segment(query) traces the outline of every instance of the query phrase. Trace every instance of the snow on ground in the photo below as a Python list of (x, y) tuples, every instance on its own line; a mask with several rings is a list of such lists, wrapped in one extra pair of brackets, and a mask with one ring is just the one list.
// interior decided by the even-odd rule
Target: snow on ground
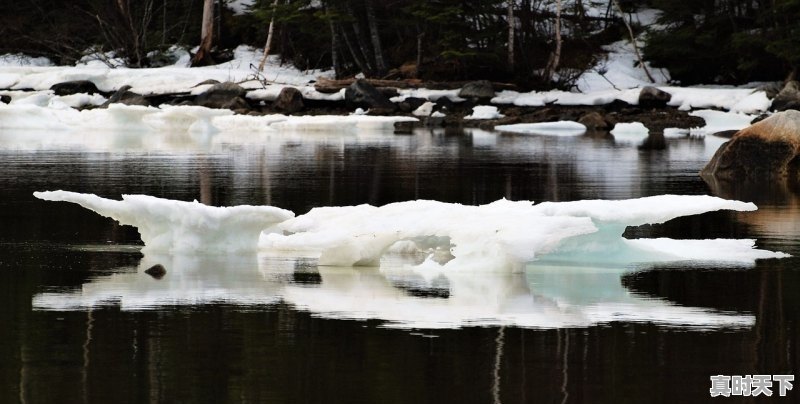
[(570, 121), (560, 121), (556, 122), (529, 123), (521, 124), (500, 125), (495, 127), (495, 130), (505, 132), (551, 136), (578, 136), (583, 135), (586, 131), (586, 126), (576, 122)]
[(0, 67), (13, 66), (11, 67), (22, 66), (39, 66), (37, 67), (51, 66), (52, 62), (48, 58), (44, 57), (32, 57), (27, 55), (19, 54), (5, 54), (0, 56)]
[[(644, 69), (638, 65), (638, 61), (632, 44), (627, 39), (602, 47), (608, 52), (605, 58), (601, 60), (592, 68), (581, 76), (576, 82), (577, 88), (580, 92), (588, 93), (606, 90), (614, 90), (641, 87), (649, 85), (663, 85), (670, 81), (669, 72), (665, 69), (654, 68), (645, 63), (656, 83), (650, 81)], [(637, 43), (640, 48), (644, 43)]]
[(231, 0), (226, 3), (226, 6), (232, 10), (235, 15), (240, 15), (244, 14), (248, 12), (250, 7), (255, 3), (255, 0)]
[(473, 206), (421, 200), (396, 203), (378, 207), (368, 205), (315, 208), (303, 215), (292, 218), (291, 212), (271, 207), (246, 206), (226, 208), (209, 207), (198, 203), (166, 200), (143, 195), (126, 195), (121, 202), (88, 194), (55, 191), (34, 193), (36, 197), (47, 200), (73, 202), (126, 224), (137, 226), (149, 252), (230, 252), (259, 249), (263, 252), (295, 256), (318, 256), (320, 265), (339, 266), (376, 266), (395, 243), (413, 242), (421, 253), (437, 249), (450, 252), (454, 258), (441, 265), (428, 259), (420, 268), (425, 271), (451, 270), (459, 272), (518, 271), (525, 262), (608, 262), (623, 266), (633, 263), (690, 260), (728, 261), (752, 263), (755, 259), (785, 257), (785, 254), (755, 249), (753, 240), (682, 240), (660, 239), (627, 240), (621, 236), (627, 227), (660, 223), (674, 218), (719, 210), (752, 211), (757, 209), (753, 204), (707, 196), (684, 196), (668, 195), (616, 201), (599, 200), (568, 202), (547, 202), (535, 205), (531, 202), (501, 200), (487, 205)]
[(706, 121), (706, 125), (701, 128), (694, 128), (689, 132), (695, 136), (704, 136), (719, 132), (731, 130), (740, 130), (749, 126), (756, 116), (741, 113), (731, 112), (727, 112), (712, 110), (698, 110), (690, 113), (690, 115), (702, 118)]
[[(190, 92), (196, 84), (212, 78), (222, 82), (228, 81), (241, 82), (247, 88), (262, 88), (261, 82), (257, 78), (263, 78), (270, 82), (287, 85), (304, 86), (314, 82), (318, 76), (331, 77), (330, 71), (313, 70), (303, 72), (287, 64), (281, 65), (278, 56), (270, 56), (264, 71), (259, 74), (256, 69), (261, 57), (261, 50), (246, 46), (239, 46), (234, 51), (234, 60), (214, 66), (195, 68), (189, 68), (184, 64), (165, 67), (136, 69), (122, 67), (110, 68), (100, 61), (88, 62), (78, 66), (0, 66), (0, 88), (46, 90), (54, 84), (67, 81), (82, 80), (92, 81), (101, 91), (113, 91), (125, 85), (131, 85), (131, 91), (143, 94)], [(186, 63), (188, 54), (183, 54), (178, 63)]]
[(466, 100), (458, 96), (460, 89), (450, 90), (413, 89), (399, 89), (398, 91), (399, 95), (389, 99), (393, 102), (401, 102), (411, 97), (425, 99), (429, 101), (436, 101), (441, 98), (445, 97), (454, 102), (462, 102)]

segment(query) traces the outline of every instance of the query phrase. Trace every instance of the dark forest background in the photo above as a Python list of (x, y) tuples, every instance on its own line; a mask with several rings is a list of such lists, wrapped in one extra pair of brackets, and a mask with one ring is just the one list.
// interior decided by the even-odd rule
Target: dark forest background
[[(243, 43), (263, 48), (271, 20), (275, 28), (271, 52), (301, 69), (335, 67), (339, 78), (362, 72), (373, 78), (419, 78), (425, 80), (452, 80), (485, 79), (515, 83), (524, 88), (568, 88), (581, 73), (596, 65), (604, 44), (630, 38), (629, 27), (637, 36), (643, 32), (642, 55), (655, 67), (668, 67), (674, 80), (682, 84), (710, 83), (733, 84), (794, 78), (800, 63), (800, 0), (517, 0), (512, 2), (493, 0), (462, 1), (452, 0), (256, 0), (248, 14), (236, 15), (227, 7), (227, 0), (214, 0), (214, 61), (224, 61), (225, 51)], [(4, 0), (0, 6), (0, 53), (20, 53), (48, 57), (58, 64), (72, 64), (91, 49), (102, 52), (113, 51), (131, 67), (159, 66), (170, 62), (166, 49), (175, 44), (191, 48), (199, 44), (204, 0)], [(663, 11), (656, 26), (642, 26), (634, 16), (639, 8), (656, 8)]]

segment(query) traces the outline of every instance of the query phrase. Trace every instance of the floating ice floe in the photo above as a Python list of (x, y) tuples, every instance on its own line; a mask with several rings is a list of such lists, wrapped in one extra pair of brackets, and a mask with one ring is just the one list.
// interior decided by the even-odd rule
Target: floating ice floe
[(586, 126), (577, 122), (571, 121), (560, 121), (556, 122), (527, 123), (521, 124), (500, 125), (495, 127), (495, 131), (508, 132), (524, 134), (530, 134), (552, 136), (578, 136), (583, 135), (586, 131)]
[(649, 130), (645, 125), (640, 122), (631, 122), (629, 123), (617, 123), (610, 132), (613, 135), (616, 142), (625, 143), (640, 143), (649, 136)]
[[(34, 193), (40, 199), (73, 202), (124, 223), (137, 226), (149, 252), (199, 251), (228, 252), (242, 250), (255, 250), (287, 256), (308, 256), (318, 259), (320, 265), (341, 266), (378, 266), (385, 254), (403, 243), (403, 250), (413, 245), (420, 253), (432, 255), (420, 265), (434, 272), (440, 270), (461, 272), (518, 271), (525, 262), (608, 262), (621, 265), (644, 262), (695, 260), (726, 261), (751, 263), (760, 258), (779, 258), (787, 255), (754, 248), (754, 240), (687, 240), (653, 239), (628, 240), (621, 236), (627, 227), (664, 222), (674, 218), (719, 210), (752, 211), (757, 209), (753, 204), (707, 196), (683, 196), (669, 195), (617, 201), (601, 200), (534, 204), (528, 201), (499, 201), (478, 207), (432, 201), (408, 201), (377, 207), (368, 205), (316, 208), (303, 215), (292, 218), (292, 213), (278, 208), (245, 206), (224, 208), (210, 207), (197, 203), (165, 200), (143, 195), (127, 195), (120, 201), (109, 200), (92, 195), (56, 191)], [(432, 251), (445, 251), (448, 257), (442, 265), (435, 261)]]

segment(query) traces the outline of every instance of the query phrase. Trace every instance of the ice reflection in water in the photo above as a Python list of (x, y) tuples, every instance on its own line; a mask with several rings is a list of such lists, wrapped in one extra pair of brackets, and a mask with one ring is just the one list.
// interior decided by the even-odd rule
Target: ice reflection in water
[[(472, 326), (510, 326), (530, 328), (586, 327), (615, 321), (642, 322), (691, 329), (737, 328), (754, 326), (755, 319), (753, 315), (677, 305), (664, 299), (650, 298), (632, 293), (622, 285), (621, 277), (631, 270), (608, 268), (529, 265), (525, 273), (459, 273), (455, 271), (432, 274), (416, 270), (400, 261), (385, 260), (381, 268), (316, 267), (301, 260), (258, 256), (223, 257), (215, 256), (149, 256), (142, 259), (137, 272), (118, 273), (93, 279), (79, 289), (40, 293), (33, 297), (33, 308), (40, 310), (81, 310), (117, 304), (122, 310), (147, 310), (176, 305), (225, 304), (248, 306), (284, 302), (324, 318), (384, 320), (386, 327), (436, 329)], [(157, 262), (167, 267), (167, 274), (158, 281), (143, 272)]]

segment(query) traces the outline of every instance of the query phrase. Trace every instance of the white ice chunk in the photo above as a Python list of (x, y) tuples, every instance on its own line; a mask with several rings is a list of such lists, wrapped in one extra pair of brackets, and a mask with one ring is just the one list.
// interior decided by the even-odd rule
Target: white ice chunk
[(663, 132), (664, 137), (667, 138), (684, 138), (690, 135), (690, 129), (676, 128), (665, 128)]
[(122, 195), (122, 201), (106, 199), (90, 194), (83, 194), (64, 191), (34, 192), (37, 198), (50, 201), (64, 201), (78, 204), (103, 216), (112, 218), (121, 224), (136, 226), (145, 244), (143, 251), (152, 252), (178, 252), (233, 253), (239, 251), (256, 251), (258, 244), (259, 233), (295, 216), (290, 211), (268, 206), (211, 207), (200, 203), (168, 200), (145, 195)]
[(377, 207), (368, 205), (314, 208), (309, 213), (293, 218), (291, 212), (271, 207), (245, 206), (222, 208), (187, 202), (166, 200), (142, 195), (124, 195), (122, 201), (109, 200), (92, 195), (55, 191), (34, 194), (41, 199), (74, 202), (125, 224), (137, 226), (148, 251), (193, 251), (230, 252), (256, 249), (281, 255), (316, 257), (321, 265), (346, 266), (374, 266), (379, 264), (384, 254), (399, 242), (412, 241), (422, 251), (440, 251), (450, 259), (435, 268), (464, 272), (513, 271), (521, 269), (521, 265), (534, 260), (570, 262), (610, 262), (621, 265), (643, 262), (694, 260), (728, 260), (748, 262), (763, 258), (779, 258), (787, 255), (754, 249), (752, 241), (697, 240), (693, 241), (643, 240), (627, 240), (621, 237), (627, 226), (660, 223), (677, 217), (721, 210), (751, 211), (757, 209), (753, 204), (705, 196), (685, 196), (667, 195), (619, 201), (594, 200), (569, 202), (546, 202), (534, 206), (532, 202), (500, 200), (487, 205), (469, 206), (432, 201), (408, 201)]
[(611, 131), (610, 133), (613, 135), (616, 142), (625, 143), (633, 143), (637, 144), (640, 143), (647, 138), (649, 134), (649, 130), (645, 125), (640, 122), (631, 122), (629, 123), (617, 123)]
[(414, 110), (412, 113), (414, 116), (423, 117), (427, 117), (431, 115), (436, 104), (432, 102), (429, 101), (424, 103)]
[(559, 121), (557, 122), (551, 122), (531, 123), (504, 125), (496, 126), (495, 130), (499, 131), (526, 134), (531, 134), (553, 136), (578, 136), (583, 135), (586, 131), (586, 126), (573, 121)]
[(431, 201), (414, 201), (395, 203), (379, 207), (364, 205), (348, 207), (333, 207), (315, 208), (308, 213), (279, 225), (287, 234), (264, 234), (261, 238), (261, 248), (282, 251), (317, 251), (322, 265), (346, 266), (359, 265), (377, 265), (382, 255), (397, 241), (434, 237), (449, 240), (449, 245), (442, 246), (450, 249), (455, 258), (443, 266), (468, 271), (514, 270), (517, 264), (531, 260), (540, 252), (552, 249), (563, 239), (596, 231), (588, 217), (547, 217), (537, 213), (537, 207), (526, 201), (515, 202), (501, 200), (491, 204), (479, 206), (469, 206)]
[(498, 108), (494, 106), (476, 106), (472, 108), (472, 114), (464, 117), (464, 119), (471, 120), (480, 120), (499, 119), (504, 117), (504, 115), (499, 113)]

